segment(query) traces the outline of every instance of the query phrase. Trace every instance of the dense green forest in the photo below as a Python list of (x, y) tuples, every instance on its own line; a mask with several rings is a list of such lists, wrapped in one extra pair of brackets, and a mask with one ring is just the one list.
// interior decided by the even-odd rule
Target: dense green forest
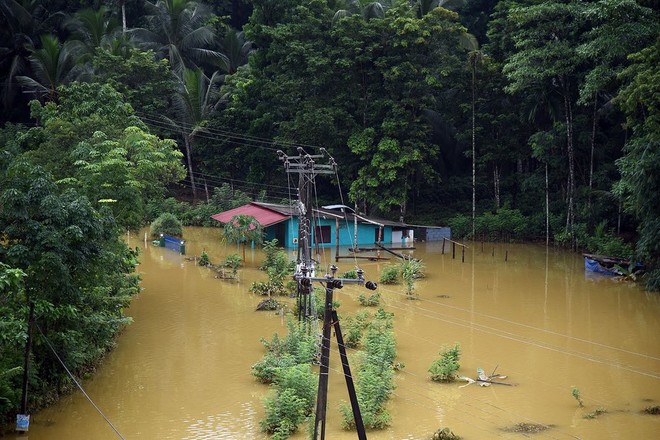
[[(277, 150), (291, 154), (299, 147), (313, 153), (323, 146), (339, 164), (339, 178), (318, 182), (319, 202), (338, 203), (341, 196), (369, 214), (419, 224), (450, 224), (456, 236), (468, 238), (542, 240), (577, 249), (637, 258), (649, 268), (645, 283), (649, 290), (660, 290), (660, 24), (656, 0), (399, 0), (375, 2), (358, 0), (0, 0), (0, 75), (1, 79), (0, 184), (0, 415), (12, 415), (20, 408), (23, 379), (30, 383), (29, 407), (40, 406), (71, 385), (45, 341), (50, 341), (71, 369), (81, 374), (94, 367), (126, 321), (122, 309), (139, 286), (133, 272), (136, 254), (119, 239), (124, 230), (141, 227), (163, 212), (173, 212), (189, 224), (205, 224), (210, 214), (248, 199), (279, 201), (292, 196)], [(23, 378), (26, 347), (31, 347), (29, 375)]]

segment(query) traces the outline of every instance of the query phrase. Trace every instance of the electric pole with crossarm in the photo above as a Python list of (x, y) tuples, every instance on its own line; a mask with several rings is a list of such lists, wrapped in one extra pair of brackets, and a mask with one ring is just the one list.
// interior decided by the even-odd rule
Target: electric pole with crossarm
[[(328, 273), (321, 277), (316, 277), (316, 263), (313, 259), (311, 242), (315, 225), (311, 198), (316, 176), (320, 174), (336, 174), (337, 164), (324, 148), (320, 149), (321, 154), (315, 155), (306, 154), (302, 148), (298, 148), (298, 156), (289, 156), (278, 150), (279, 157), (284, 163), (287, 173), (299, 174), (297, 210), (299, 222), (298, 227), (298, 252), (294, 277), (298, 287), (298, 320), (308, 323), (310, 318), (316, 313), (312, 305), (313, 282), (318, 282), (325, 287), (324, 315), (322, 333), (320, 364), (315, 419), (314, 439), (325, 440), (325, 430), (331, 331), (334, 328), (358, 436), (359, 440), (366, 440), (366, 434), (352, 377), (337, 313), (333, 307), (333, 297), (334, 289), (340, 289), (346, 284), (360, 284), (373, 291), (377, 288), (376, 282), (366, 281), (362, 269), (357, 270), (357, 279), (336, 278), (337, 267), (333, 265)], [(326, 159), (327, 154), (328, 163), (322, 164), (315, 162), (320, 159)]]

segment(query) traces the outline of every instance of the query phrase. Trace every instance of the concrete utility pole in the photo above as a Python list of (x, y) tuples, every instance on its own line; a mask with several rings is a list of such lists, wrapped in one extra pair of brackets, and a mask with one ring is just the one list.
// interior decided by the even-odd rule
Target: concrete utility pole
[[(315, 262), (312, 256), (312, 245), (311, 241), (314, 237), (315, 231), (311, 232), (314, 225), (312, 202), (313, 191), (316, 176), (320, 174), (335, 174), (337, 166), (333, 158), (328, 155), (325, 149), (321, 148), (321, 154), (315, 155), (308, 154), (299, 146), (297, 156), (288, 156), (281, 151), (277, 151), (279, 158), (283, 161), (287, 173), (298, 174), (298, 199), (295, 204), (294, 212), (298, 213), (298, 249), (296, 265), (296, 277), (315, 277)], [(308, 320), (316, 314), (312, 304), (312, 286), (298, 283), (298, 321)], [(316, 160), (327, 158), (328, 164), (317, 164)]]
[(315, 225), (313, 218), (313, 210), (311, 202), (312, 190), (315, 184), (315, 177), (319, 174), (336, 174), (337, 165), (333, 158), (328, 155), (328, 164), (316, 164), (315, 159), (325, 159), (327, 151), (323, 148), (320, 155), (306, 154), (302, 148), (298, 148), (298, 156), (289, 156), (278, 150), (279, 157), (284, 163), (287, 173), (298, 173), (299, 177), (297, 206), (299, 223), (298, 228), (298, 253), (296, 269), (294, 277), (298, 285), (298, 317), (300, 321), (307, 320), (315, 314), (311, 302), (312, 282), (320, 282), (325, 288), (324, 316), (322, 332), (320, 368), (315, 419), (314, 439), (325, 440), (325, 430), (331, 331), (334, 327), (353, 414), (359, 439), (363, 440), (367, 439), (347, 356), (337, 314), (333, 307), (333, 293), (335, 288), (342, 288), (344, 284), (359, 284), (375, 291), (377, 284), (364, 279), (364, 273), (361, 269), (357, 270), (358, 279), (335, 278), (337, 267), (331, 266), (331, 273), (321, 277), (316, 277), (311, 242), (317, 232), (312, 229)]

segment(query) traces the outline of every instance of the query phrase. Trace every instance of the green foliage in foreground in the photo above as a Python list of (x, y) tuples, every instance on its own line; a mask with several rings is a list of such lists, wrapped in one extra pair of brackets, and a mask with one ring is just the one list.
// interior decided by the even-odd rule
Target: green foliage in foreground
[(460, 367), (459, 359), (460, 357), (460, 344), (456, 343), (453, 347), (443, 347), (440, 353), (440, 357), (433, 362), (428, 370), (431, 375), (432, 380), (440, 382), (450, 382), (456, 380), (458, 371)]
[(275, 388), (271, 395), (265, 399), (265, 418), (260, 424), (263, 430), (273, 435), (273, 439), (287, 439), (291, 433), (297, 431), (299, 425), (305, 421), (312, 413), (317, 389), (317, 377), (312, 373), (310, 364), (297, 364), (288, 368), (282, 369), (278, 372), (275, 382)]
[(18, 407), (21, 394), (20, 380), (23, 369), (20, 349), (15, 349), (25, 343), (26, 335), (27, 305), (25, 301), (24, 281), (25, 273), (18, 269), (14, 269), (0, 262), (0, 295), (2, 299), (0, 306), (0, 414), (2, 418)]
[(261, 340), (268, 351), (263, 359), (252, 367), (252, 372), (260, 382), (274, 384), (274, 389), (265, 400), (266, 416), (260, 423), (263, 430), (273, 435), (273, 439), (287, 439), (291, 433), (296, 431), (298, 427), (312, 412), (316, 394), (317, 382), (316, 376), (311, 372), (311, 363), (317, 352), (316, 341), (315, 337), (307, 332), (305, 326), (290, 319), (288, 323), (289, 334), (283, 340), (276, 333), (271, 341)]
[[(395, 387), (393, 383), (394, 373), (394, 361), (396, 357), (396, 344), (393, 329), (393, 315), (386, 313), (383, 309), (379, 309), (374, 318), (368, 325), (366, 333), (363, 339), (363, 350), (357, 355), (358, 365), (353, 374), (356, 378), (356, 389), (364, 426), (368, 429), (385, 429), (391, 422), (391, 417), (386, 408), (387, 402)], [(339, 407), (343, 417), (343, 425), (345, 429), (355, 429), (355, 423), (350, 404), (344, 403)]]
[[(73, 189), (63, 191), (43, 169), (18, 160), (1, 175), (0, 194), (0, 260), (7, 265), (0, 268), (3, 298), (0, 302), (0, 364), (2, 375), (0, 386), (3, 390), (2, 409), (6, 411), (16, 410), (15, 399), (19, 385), (16, 368), (22, 367), (25, 342), (27, 338), (27, 308), (34, 303), (35, 321), (74, 374), (80, 375), (91, 369), (114, 344), (116, 335), (130, 320), (122, 312), (139, 288), (139, 278), (133, 274), (137, 260), (137, 250), (129, 249), (121, 239), (109, 209), (95, 210), (90, 202)], [(30, 411), (47, 403), (47, 395), (54, 396), (71, 382), (35, 327), (29, 380), (30, 398), (28, 405)], [(12, 269), (19, 269), (25, 275), (18, 285)], [(8, 415), (0, 412), (0, 419)]]

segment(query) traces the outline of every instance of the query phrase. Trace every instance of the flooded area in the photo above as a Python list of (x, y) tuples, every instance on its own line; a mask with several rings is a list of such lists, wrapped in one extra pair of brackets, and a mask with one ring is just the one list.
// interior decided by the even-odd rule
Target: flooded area
[[(398, 360), (406, 366), (394, 376), (396, 388), (388, 406), (393, 422), (387, 430), (367, 432), (370, 439), (429, 439), (438, 428), (447, 427), (465, 439), (566, 439), (660, 439), (660, 417), (641, 413), (645, 407), (660, 404), (660, 294), (648, 294), (632, 283), (585, 276), (582, 256), (542, 246), (469, 243), (463, 259), (459, 249), (454, 260), (448, 245), (442, 253), (442, 243), (418, 243), (411, 255), (424, 261), (426, 277), (416, 283), (417, 300), (407, 299), (402, 285), (379, 286), (384, 310), (394, 313)], [(134, 321), (120, 336), (116, 347), (93, 377), (82, 382), (87, 393), (125, 439), (266, 439), (259, 427), (268, 386), (257, 383), (249, 368), (265, 354), (259, 338), (286, 333), (286, 318), (273, 312), (254, 312), (260, 298), (248, 292), (252, 281), (266, 279), (266, 275), (257, 269), (263, 258), (260, 250), (248, 250), (246, 267), (239, 270), (240, 282), (228, 282), (170, 250), (145, 244), (141, 237), (130, 236), (130, 246), (140, 246), (143, 288), (127, 312)], [(120, 438), (81, 392), (75, 392), (52, 407), (32, 415), (29, 434), (11, 438), (35, 440), (99, 440)], [(508, 375), (506, 382), (517, 386), (446, 384), (431, 382), (427, 370), (444, 345), (461, 343), (460, 374), (475, 378), (477, 368)], [(348, 400), (334, 339), (331, 354), (327, 439), (354, 439), (357, 434), (341, 430), (340, 402)], [(204, 249), (215, 264), (238, 249), (222, 242), (219, 229), (187, 228), (184, 233), (188, 256), (199, 256)], [(335, 291), (340, 317), (362, 309), (356, 298), (366, 290), (358, 285)], [(377, 281), (382, 268), (396, 261), (394, 256), (388, 261), (357, 260), (369, 280)], [(507, 429), (522, 423), (548, 425), (549, 429), (534, 434), (511, 432)], [(333, 251), (327, 249), (320, 259), (323, 269), (334, 263)], [(339, 274), (354, 268), (355, 259), (339, 260)], [(578, 388), (585, 406), (581, 409), (570, 390)], [(292, 438), (307, 439), (305, 426)], [(587, 415), (601, 408), (607, 412), (590, 419)]]

